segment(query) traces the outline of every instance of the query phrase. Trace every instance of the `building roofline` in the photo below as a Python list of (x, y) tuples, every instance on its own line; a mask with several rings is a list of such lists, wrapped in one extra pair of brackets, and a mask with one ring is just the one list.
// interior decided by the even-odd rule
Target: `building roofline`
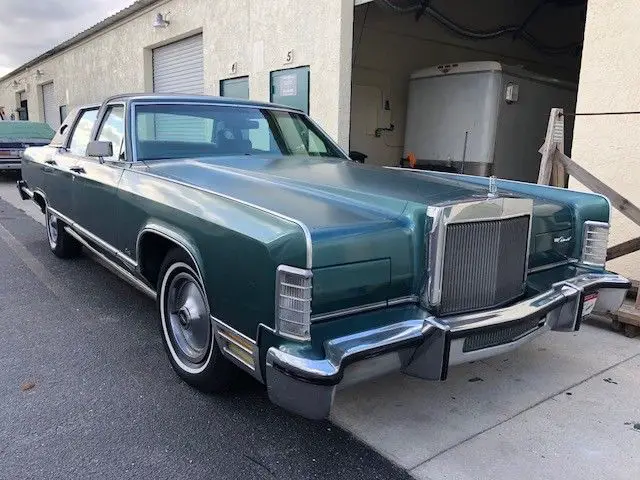
[(10, 72), (0, 78), (0, 82), (4, 81), (22, 72), (55, 55), (108, 28), (120, 21), (134, 14), (139, 12), (152, 5), (162, 0), (137, 0), (129, 6), (119, 11), (80, 33), (61, 43)]

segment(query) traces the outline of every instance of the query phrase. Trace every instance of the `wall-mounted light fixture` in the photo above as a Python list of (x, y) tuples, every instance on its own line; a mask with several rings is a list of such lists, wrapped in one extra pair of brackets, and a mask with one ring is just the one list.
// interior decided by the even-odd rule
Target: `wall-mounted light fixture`
[(167, 13), (163, 15), (162, 13), (157, 13), (155, 20), (153, 24), (153, 27), (157, 29), (161, 28), (165, 28), (171, 23), (164, 17), (168, 16), (169, 12), (167, 12)]
[(12, 83), (13, 87), (16, 88), (19, 86), (19, 82), (16, 80), (15, 79)]
[(35, 73), (36, 77), (40, 77), (45, 73), (42, 70), (38, 69), (37, 68)]

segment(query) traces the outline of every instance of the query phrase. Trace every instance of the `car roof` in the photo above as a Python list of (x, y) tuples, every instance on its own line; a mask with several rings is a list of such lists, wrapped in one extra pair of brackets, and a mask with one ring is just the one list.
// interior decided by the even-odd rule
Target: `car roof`
[(53, 137), (55, 132), (47, 123), (19, 120), (13, 121), (0, 121), (0, 140), (15, 139), (36, 139), (51, 140)]
[(232, 105), (253, 106), (259, 108), (272, 108), (283, 109), (300, 112), (302, 110), (290, 106), (272, 103), (245, 99), (204, 95), (179, 94), (165, 93), (126, 93), (112, 96), (106, 99), (105, 102), (122, 101), (150, 102), (148, 103), (167, 101), (176, 102), (176, 101), (188, 103), (190, 102), (199, 103), (208, 103), (220, 105)]

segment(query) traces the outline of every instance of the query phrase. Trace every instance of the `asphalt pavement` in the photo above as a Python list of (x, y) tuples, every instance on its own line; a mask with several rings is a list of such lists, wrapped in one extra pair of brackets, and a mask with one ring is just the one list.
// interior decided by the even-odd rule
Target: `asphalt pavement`
[(157, 324), (154, 303), (88, 257), (62, 261), (50, 254), (43, 226), (4, 200), (0, 200), (0, 323), (2, 327), (0, 357), (0, 479), (50, 478), (295, 479), (319, 478), (344, 479), (403, 479), (409, 476), (347, 432), (328, 422), (312, 422), (290, 414), (270, 404), (263, 386), (240, 373), (234, 392), (223, 396), (203, 394), (186, 385), (173, 372), (163, 350)]
[(310, 422), (271, 406), (262, 386), (240, 374), (235, 392), (226, 396), (204, 395), (183, 384), (171, 369), (162, 348), (152, 302), (88, 257), (63, 262), (50, 254), (45, 238), (43, 216), (34, 203), (21, 201), (15, 188), (15, 177), (0, 176), (0, 376), (0, 479), (9, 478), (296, 478), (409, 478), (404, 470), (419, 480), (534, 479), (565, 480), (638, 480), (640, 476), (640, 375), (640, 338), (631, 339), (611, 331), (609, 318), (585, 318), (580, 332), (544, 334), (514, 352), (452, 368), (447, 382), (428, 382), (397, 373), (338, 391), (330, 422)]

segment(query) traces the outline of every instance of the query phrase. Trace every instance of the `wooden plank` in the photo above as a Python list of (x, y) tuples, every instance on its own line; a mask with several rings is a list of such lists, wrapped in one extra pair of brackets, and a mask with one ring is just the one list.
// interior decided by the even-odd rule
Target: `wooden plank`
[(621, 243), (617, 245), (608, 248), (606, 260), (608, 261), (617, 258), (621, 257), (640, 250), (640, 237), (639, 237)]
[(550, 113), (547, 130), (545, 138), (545, 142), (540, 151), (542, 155), (538, 179), (537, 184), (550, 185), (553, 163), (553, 154), (557, 149), (557, 145), (562, 142), (561, 148), (564, 152), (564, 135), (563, 110), (558, 108), (553, 108)]
[(556, 149), (554, 153), (554, 159), (563, 164), (568, 174), (594, 192), (599, 193), (609, 198), (612, 206), (618, 210), (635, 223), (640, 226), (640, 208), (614, 190), (564, 154)]
[(634, 308), (633, 304), (624, 303), (616, 313), (619, 320), (623, 323), (634, 325), (640, 327), (640, 310)]
[[(564, 117), (562, 109), (558, 109), (553, 131), (554, 138), (553, 139), (559, 152), (565, 153), (564, 138)], [(565, 188), (567, 187), (567, 175), (564, 166), (559, 162), (552, 161), (552, 168), (550, 185)]]

